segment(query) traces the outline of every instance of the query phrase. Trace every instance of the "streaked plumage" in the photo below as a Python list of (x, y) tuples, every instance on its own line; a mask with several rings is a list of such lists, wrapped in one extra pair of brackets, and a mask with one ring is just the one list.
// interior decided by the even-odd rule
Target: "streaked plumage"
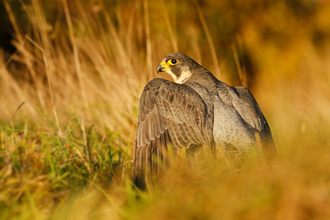
[(215, 153), (217, 145), (225, 150), (233, 148), (242, 155), (246, 155), (247, 151), (253, 150), (259, 154), (255, 133), (259, 134), (265, 156), (269, 159), (277, 152), (275, 147), (269, 126), (258, 105), (250, 91), (242, 86), (231, 87), (215, 78), (213, 74), (189, 57), (181, 53), (174, 53), (165, 57), (157, 68), (157, 72), (166, 72), (172, 76), (175, 82), (162, 79), (154, 79), (147, 84), (140, 99), (138, 122), (135, 142), (133, 179), (136, 185), (143, 188), (147, 179), (154, 178), (169, 166), (168, 151), (169, 146), (173, 146), (173, 154), (179, 148), (190, 149), (205, 145), (210, 146), (213, 153)]

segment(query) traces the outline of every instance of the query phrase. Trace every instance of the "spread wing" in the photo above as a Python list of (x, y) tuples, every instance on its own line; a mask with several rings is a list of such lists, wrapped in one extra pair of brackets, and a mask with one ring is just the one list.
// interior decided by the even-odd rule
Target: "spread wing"
[(207, 122), (207, 107), (202, 99), (196, 91), (185, 85), (177, 84), (167, 80), (161, 79), (154, 79), (148, 83), (144, 90), (140, 100), (138, 120), (135, 143), (133, 169), (133, 180), (137, 186), (141, 188), (145, 187), (145, 180), (160, 172), (169, 165), (168, 152), (169, 147), (172, 146), (175, 154), (176, 148), (189, 147), (190, 144), (199, 145), (203, 144), (208, 145), (210, 141), (209, 133), (207, 129), (211, 129)]
[(231, 87), (223, 83), (221, 86), (222, 94), (222, 100), (225, 100), (226, 104), (232, 105), (245, 122), (247, 127), (252, 134), (257, 131), (259, 133), (261, 142), (265, 155), (267, 159), (271, 159), (276, 153), (276, 148), (272, 136), (271, 131), (266, 119), (260, 109), (255, 99), (250, 91), (246, 88), (242, 86)]

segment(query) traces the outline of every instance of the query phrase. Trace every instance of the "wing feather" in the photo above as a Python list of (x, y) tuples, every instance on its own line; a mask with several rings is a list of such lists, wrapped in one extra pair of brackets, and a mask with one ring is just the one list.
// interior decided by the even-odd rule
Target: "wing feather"
[(255, 132), (259, 133), (262, 146), (265, 155), (268, 160), (275, 156), (276, 152), (276, 147), (272, 137), (271, 131), (267, 121), (260, 109), (258, 104), (250, 91), (246, 88), (242, 86), (231, 87), (222, 82), (217, 86), (219, 93), (220, 97), (224, 103), (228, 106), (232, 106), (237, 112), (243, 120), (248, 130), (249, 130), (253, 136)]
[[(140, 100), (138, 121), (135, 144), (133, 179), (137, 185), (143, 186), (146, 179), (164, 168), (168, 165), (168, 146), (171, 145), (174, 149), (183, 147), (187, 147), (191, 144), (208, 145), (212, 141), (210, 137), (205, 135), (209, 133), (212, 128), (213, 124), (207, 123), (206, 116), (209, 112), (207, 106), (197, 92), (185, 85), (178, 84), (162, 79), (154, 79), (147, 84), (142, 95)], [(208, 117), (214, 117), (210, 113)]]
[(250, 91), (246, 88), (242, 86), (236, 86), (236, 87), (232, 89), (238, 94), (238, 96), (242, 102), (246, 110), (252, 119), (253, 121), (253, 126), (252, 123), (250, 125), (255, 127), (259, 132), (262, 145), (265, 155), (267, 159), (270, 159), (276, 155), (276, 148), (269, 125), (260, 108), (258, 104)]
[(180, 127), (181, 125), (180, 129), (182, 132), (181, 136), (185, 143), (195, 143), (188, 137), (189, 133), (187, 130), (185, 123), (180, 124)]

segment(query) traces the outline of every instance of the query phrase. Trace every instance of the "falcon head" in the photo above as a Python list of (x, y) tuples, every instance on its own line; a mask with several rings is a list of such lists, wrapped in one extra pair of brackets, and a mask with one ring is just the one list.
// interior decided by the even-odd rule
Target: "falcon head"
[(199, 66), (199, 64), (195, 61), (186, 55), (181, 53), (173, 53), (163, 58), (162, 62), (158, 65), (157, 69), (157, 73), (161, 72), (165, 72), (169, 74), (173, 79), (175, 82), (181, 84), (185, 82), (192, 76), (193, 70)]

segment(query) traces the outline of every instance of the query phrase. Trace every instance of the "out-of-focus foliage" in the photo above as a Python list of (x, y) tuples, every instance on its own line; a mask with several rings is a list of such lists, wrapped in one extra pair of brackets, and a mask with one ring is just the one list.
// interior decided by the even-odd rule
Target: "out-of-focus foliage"
[[(122, 41), (127, 41), (127, 33), (132, 35), (130, 47), (135, 47), (144, 56), (147, 48), (146, 44), (148, 39), (156, 51), (165, 51), (157, 56), (158, 58), (177, 49), (191, 55), (196, 54), (196, 59), (202, 62), (212, 70), (214, 65), (210, 55), (210, 48), (198, 14), (196, 8), (201, 8), (210, 32), (221, 68), (234, 84), (238, 84), (237, 67), (233, 57), (233, 44), (238, 52), (242, 68), (246, 70), (249, 82), (253, 84), (256, 78), (267, 72), (267, 78), (274, 80), (289, 79), (299, 74), (306, 63), (309, 55), (315, 53), (321, 59), (328, 55), (330, 34), (330, 7), (328, 1), (314, 0), (281, 0), (277, 1), (259, 0), (246, 1), (242, 0), (200, 1), (137, 1), (68, 1), (69, 12), (74, 24), (80, 30), (76, 32), (76, 37), (83, 37), (88, 30), (96, 34), (102, 29), (107, 29), (107, 23), (104, 17), (104, 11), (108, 14), (120, 36)], [(40, 1), (47, 22), (46, 31), (52, 41), (56, 41), (60, 38), (68, 37), (68, 32), (64, 9), (62, 1), (56, 0)], [(20, 13), (15, 13), (20, 27), (23, 33), (27, 33), (31, 30), (33, 23), (39, 22), (28, 16), (27, 12), (35, 10), (31, 5), (37, 1), (25, 2), (25, 7), (18, 1), (9, 1), (13, 8), (19, 9)], [(14, 30), (10, 28), (10, 21), (4, 7), (1, 8), (2, 33), (7, 34)], [(90, 21), (99, 27), (90, 27)], [(39, 27), (34, 23), (34, 29)]]
[[(329, 149), (330, 115), (330, 2), (323, 0), (219, 0), (184, 0), (180, 1), (122, 0), (111, 1), (101, 0), (29, 0), (3, 0), (0, 5), (0, 84), (0, 218), (27, 219), (106, 219), (113, 218), (190, 219), (194, 218), (225, 219), (328, 219), (330, 215), (328, 208), (330, 203), (330, 153)], [(235, 171), (221, 166), (221, 161), (211, 160), (202, 153), (193, 170), (188, 166), (174, 166), (167, 181), (151, 190), (150, 194), (132, 190), (129, 179), (132, 148), (135, 134), (139, 97), (148, 81), (156, 77), (170, 78), (164, 75), (157, 76), (155, 69), (163, 57), (177, 50), (192, 57), (229, 85), (245, 84), (250, 88), (269, 122), (280, 155), (271, 169)]]

